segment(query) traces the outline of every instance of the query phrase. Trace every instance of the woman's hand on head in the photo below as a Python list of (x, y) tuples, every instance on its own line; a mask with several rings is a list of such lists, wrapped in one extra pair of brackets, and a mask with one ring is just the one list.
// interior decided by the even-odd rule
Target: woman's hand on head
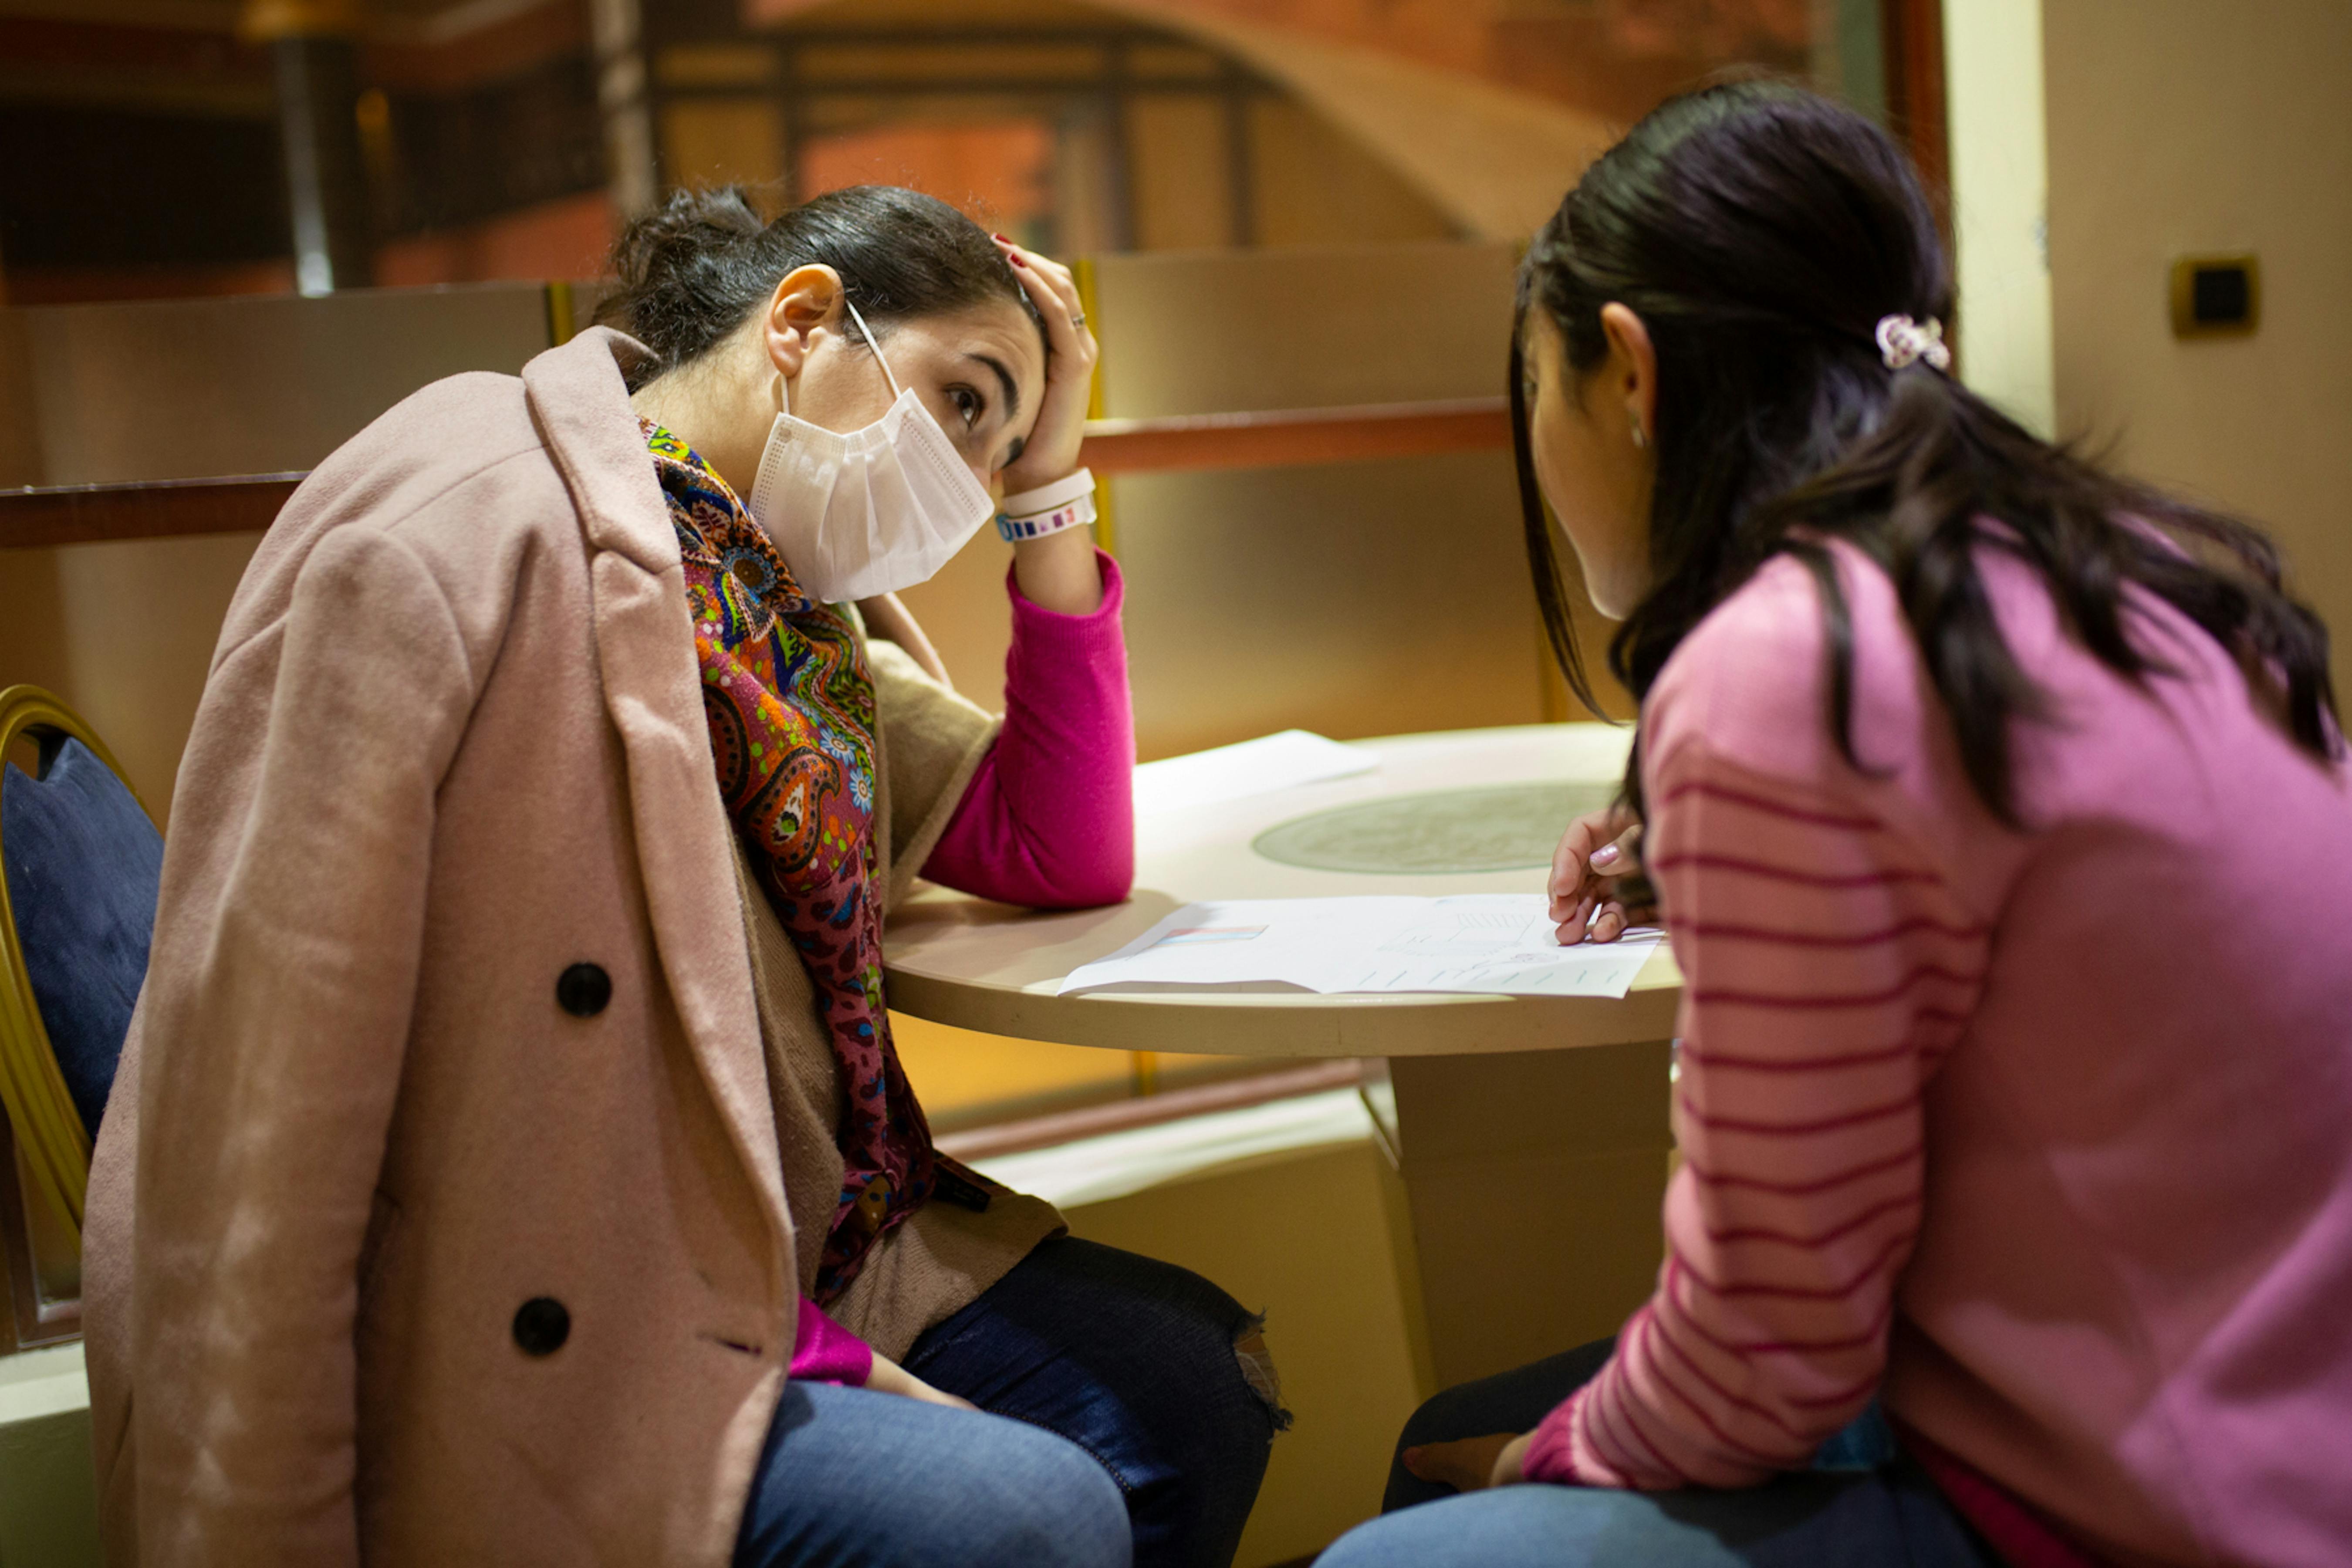
[(1574, 945), (1582, 941), (1613, 942), (1631, 925), (1651, 923), (1657, 913), (1642, 869), (1640, 852), (1642, 825), (1628, 808), (1613, 805), (1579, 817), (1570, 825), (1557, 848), (1549, 878), (1549, 918), (1557, 923), (1560, 945)]
[(1013, 494), (1044, 486), (1076, 470), (1099, 346), (1086, 321), (1076, 281), (1068, 267), (1023, 248), (1000, 236), (995, 238), (1043, 318), (1049, 346), (1046, 383), (1037, 418), (1019, 458), (1002, 472), (1004, 493)]
[(978, 1409), (971, 1402), (942, 1391), (929, 1384), (877, 1352), (874, 1354), (872, 1370), (865, 1385), (870, 1391), (890, 1394), (948, 1407), (968, 1410)]

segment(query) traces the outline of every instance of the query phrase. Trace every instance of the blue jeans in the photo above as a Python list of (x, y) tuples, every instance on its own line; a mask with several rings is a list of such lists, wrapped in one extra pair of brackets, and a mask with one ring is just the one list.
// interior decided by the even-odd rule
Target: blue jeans
[(1348, 1533), (1318, 1560), (1318, 1568), (2000, 1568), (2000, 1560), (1945, 1500), (1923, 1469), (1897, 1448), (1875, 1406), (1822, 1447), (1811, 1468), (1743, 1490), (1688, 1489), (1653, 1493), (1528, 1484), (1458, 1496), (1450, 1486), (1413, 1479), (1401, 1463), (1403, 1447), (1531, 1427), (1605, 1364), (1613, 1344), (1605, 1341), (1442, 1393), (1423, 1405), (1405, 1425), (1381, 1518)]
[[(981, 1406), (982, 1415), (858, 1391), (855, 1405), (821, 1398), (820, 1420), (787, 1430), (793, 1383), (768, 1440), (738, 1547), (736, 1568), (898, 1568), (904, 1565), (1126, 1563), (1143, 1568), (1223, 1568), (1232, 1558), (1265, 1471), (1273, 1434), (1287, 1419), (1253, 1388), (1234, 1347), (1257, 1330), (1256, 1320), (1217, 1287), (1181, 1268), (1073, 1237), (1045, 1241), (972, 1304), (920, 1337), (903, 1362), (913, 1374)], [(1116, 1554), (1105, 1554), (1095, 1528), (1105, 1496), (1125, 1526)], [(1051, 1550), (1033, 1550), (1032, 1523), (1056, 1521)], [(1083, 1486), (1070, 1478), (1071, 1459), (1088, 1474)]]
[(856, 1388), (794, 1381), (786, 1384), (754, 1478), (735, 1552), (736, 1568), (1124, 1568), (1130, 1561), (1129, 1529), (1121, 1494), (1104, 1469), (1074, 1444), (1020, 1422)]

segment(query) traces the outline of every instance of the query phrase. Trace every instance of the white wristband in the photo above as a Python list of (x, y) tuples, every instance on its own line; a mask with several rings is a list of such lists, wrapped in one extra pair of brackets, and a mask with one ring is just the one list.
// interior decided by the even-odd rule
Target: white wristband
[(1096, 482), (1089, 469), (1081, 468), (1062, 479), (1005, 498), (1000, 510), (1004, 516), (1016, 519), (1028, 519), (1055, 511), (1085, 496), (1090, 496), (1096, 489)]
[(1074, 500), (1049, 511), (1021, 517), (1001, 515), (996, 521), (1001, 537), (1010, 542), (1018, 542), (1045, 537), (1069, 529), (1092, 523), (1097, 518), (1097, 510), (1092, 494), (1083, 492)]

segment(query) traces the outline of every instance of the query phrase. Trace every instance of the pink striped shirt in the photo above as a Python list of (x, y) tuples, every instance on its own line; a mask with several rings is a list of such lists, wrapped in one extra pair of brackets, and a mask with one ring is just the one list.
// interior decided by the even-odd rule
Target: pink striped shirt
[(1540, 1426), (1527, 1461), (1532, 1478), (1618, 1487), (1744, 1486), (1796, 1467), (1878, 1392), (1956, 1500), (2017, 1561), (2090, 1556), (2161, 1563), (2352, 1563), (2352, 796), (2343, 767), (2317, 764), (2255, 711), (2235, 663), (2184, 618), (2149, 603), (2134, 635), (2180, 673), (2137, 687), (2107, 672), (2063, 631), (2037, 577), (2000, 551), (1979, 555), (2005, 636), (2062, 718), (2013, 731), (2024, 834), (2004, 828), (1974, 799), (1888, 580), (1856, 552), (1836, 549), (1854, 621), (1856, 772), (1829, 736), (1819, 600), (1801, 565), (1776, 561), (1706, 620), (1668, 662), (1643, 717), (1649, 861), (1685, 981), (1673, 1123), (1685, 1157), (1664, 1206), (1669, 1256), (1604, 1372)]
[[(1068, 616), (1030, 602), (1008, 573), (1013, 620), (1006, 668), (1004, 722), (922, 870), (934, 881), (982, 897), (1035, 907), (1084, 907), (1124, 899), (1134, 875), (1133, 773), (1135, 748), (1121, 619), (1124, 584), (1113, 558), (1097, 551), (1103, 598), (1092, 614)], [(804, 1299), (789, 1376), (862, 1386), (872, 1370), (871, 1349)]]

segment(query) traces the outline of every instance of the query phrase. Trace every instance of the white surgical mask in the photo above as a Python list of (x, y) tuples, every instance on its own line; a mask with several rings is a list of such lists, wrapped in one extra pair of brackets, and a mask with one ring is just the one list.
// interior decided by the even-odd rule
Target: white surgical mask
[(931, 414), (910, 389), (900, 389), (864, 318), (844, 299), (880, 363), (897, 398), (880, 419), (854, 432), (832, 432), (791, 414), (789, 384), (785, 408), (774, 420), (746, 505), (773, 542), (803, 590), (817, 602), (835, 603), (869, 597), (913, 586), (931, 577), (994, 512), (993, 502)]

